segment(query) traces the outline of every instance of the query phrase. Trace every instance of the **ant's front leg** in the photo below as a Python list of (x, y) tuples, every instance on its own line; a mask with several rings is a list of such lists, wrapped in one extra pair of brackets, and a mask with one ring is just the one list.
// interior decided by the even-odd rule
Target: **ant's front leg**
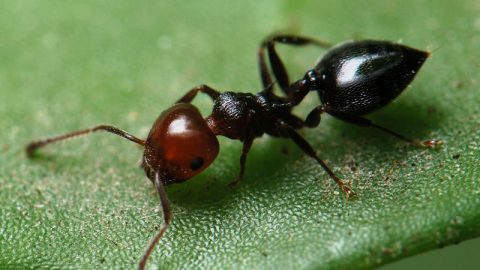
[(155, 175), (154, 183), (157, 190), (159, 196), (160, 202), (163, 212), (163, 220), (164, 218), (163, 224), (160, 228), (157, 233), (151, 241), (144, 253), (143, 257), (140, 261), (138, 268), (139, 270), (143, 270), (149, 257), (153, 251), (154, 248), (162, 237), (168, 228), (171, 223), (172, 219), (172, 213), (169, 201), (168, 201), (163, 182), (165, 175), (158, 171), (154, 173)]
[(201, 92), (206, 94), (213, 100), (211, 101), (215, 101), (216, 99), (220, 94), (218, 91), (206, 85), (202, 84), (188, 91), (183, 97), (179, 99), (176, 103), (191, 103), (191, 102), (196, 96), (198, 92)]

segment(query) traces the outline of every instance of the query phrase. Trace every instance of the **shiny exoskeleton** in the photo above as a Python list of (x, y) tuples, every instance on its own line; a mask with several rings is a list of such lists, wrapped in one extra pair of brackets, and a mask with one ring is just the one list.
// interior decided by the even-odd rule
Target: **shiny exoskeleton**
[[(139, 264), (139, 269), (143, 269), (152, 251), (167, 229), (172, 219), (171, 209), (163, 186), (185, 181), (200, 173), (213, 162), (219, 152), (219, 144), (216, 136), (220, 135), (236, 140), (240, 140), (243, 144), (238, 177), (230, 184), (235, 187), (244, 176), (246, 159), (254, 139), (266, 134), (276, 137), (289, 138), (306, 154), (317, 161), (348, 197), (354, 195), (350, 185), (340, 180), (308, 143), (296, 130), (305, 126), (309, 127), (318, 126), (321, 112), (327, 112), (344, 120), (363, 125), (372, 126), (410, 142), (416, 142), (357, 116), (374, 110), (384, 105), (399, 94), (413, 78), (415, 73), (429, 54), (392, 43), (368, 41), (346, 44), (331, 50), (315, 68), (307, 73), (304, 78), (290, 85), (284, 66), (273, 48), (276, 41), (294, 44), (317, 43), (310, 39), (288, 36), (282, 36), (267, 40), (259, 50), (260, 64), (264, 90), (257, 94), (229, 92), (221, 93), (205, 85), (198, 86), (190, 90), (170, 108), (166, 110), (157, 118), (145, 140), (136, 137), (120, 129), (110, 125), (101, 125), (31, 142), (26, 148), (27, 155), (32, 157), (37, 149), (56, 142), (98, 131), (105, 131), (129, 140), (144, 147), (142, 166), (146, 175), (154, 184), (159, 195), (165, 222), (148, 246)], [(292, 108), (300, 103), (310, 90), (318, 90), (323, 104), (314, 109), (305, 120), (292, 114)], [(204, 118), (196, 107), (190, 104), (199, 92), (209, 95), (214, 104), (211, 114)], [(273, 93), (272, 82), (263, 54), (266, 47), (268, 51), (273, 73), (286, 96), (278, 96)], [(431, 140), (430, 146), (438, 142)], [(420, 145), (429, 145), (425, 141)]]
[(278, 84), (284, 93), (292, 99), (295, 105), (299, 103), (309, 91), (317, 91), (321, 101), (321, 105), (312, 110), (306, 121), (306, 126), (315, 127), (320, 123), (320, 114), (325, 112), (337, 118), (360, 126), (373, 127), (410, 143), (426, 147), (435, 147), (443, 142), (437, 140), (417, 141), (378, 125), (363, 117), (362, 116), (385, 106), (398, 96), (411, 82), (428, 57), (429, 53), (396, 43), (387, 41), (369, 40), (347, 42), (331, 48), (320, 60), (313, 69), (307, 71), (303, 78), (294, 82), (290, 83), (286, 70), (275, 49), (275, 44), (280, 43), (298, 46), (312, 44), (326, 48), (330, 47), (327, 43), (305, 37), (287, 35), (269, 37), (261, 45), (259, 52), (259, 65), (262, 82), (265, 87), (272, 84), (272, 79), (267, 66), (265, 56), (265, 50), (267, 50), (271, 70)]

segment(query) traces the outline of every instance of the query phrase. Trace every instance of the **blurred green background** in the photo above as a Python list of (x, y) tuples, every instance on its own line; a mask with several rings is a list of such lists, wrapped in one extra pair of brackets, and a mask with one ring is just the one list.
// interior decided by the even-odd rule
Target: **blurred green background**
[[(226, 186), (237, 173), (241, 144), (221, 138), (221, 152), (215, 163), (203, 174), (186, 183), (167, 188), (173, 208), (174, 223), (154, 252), (148, 265), (151, 269), (222, 268), (319, 269), (372, 268), (405, 257), (480, 236), (480, 189), (478, 164), (480, 160), (480, 97), (479, 92), (480, 2), (472, 0), (446, 1), (287, 1), (32, 1), (1, 1), (0, 9), (0, 269), (7, 269), (102, 269), (135, 267), (145, 247), (162, 220), (155, 191), (138, 167), (141, 149), (111, 135), (99, 134), (49, 147), (35, 160), (26, 160), (22, 147), (32, 139), (104, 123), (112, 124), (144, 138), (157, 115), (190, 88), (205, 83), (217, 89), (255, 92), (260, 89), (256, 60), (256, 49), (264, 37), (275, 32), (295, 33), (319, 38), (336, 43), (355, 38), (372, 38), (398, 41), (433, 53), (409, 89), (392, 104), (369, 118), (412, 137), (445, 139), (445, 147), (437, 151), (413, 148), (375, 131), (358, 128), (325, 116), (319, 128), (301, 132), (343, 178), (351, 181), (359, 196), (356, 201), (346, 201), (322, 169), (298, 151), (289, 141), (266, 137), (255, 141), (248, 161), (245, 181), (234, 191)], [(472, 269), (479, 264), (480, 240), (474, 240), (389, 265), (382, 269), (397, 269), (434, 267), (438, 269)], [(293, 49), (280, 47), (292, 77), (297, 79), (321, 55), (318, 48)], [(302, 116), (319, 101), (313, 93), (296, 112)], [(194, 102), (206, 115), (211, 107), (210, 101), (203, 97)]]

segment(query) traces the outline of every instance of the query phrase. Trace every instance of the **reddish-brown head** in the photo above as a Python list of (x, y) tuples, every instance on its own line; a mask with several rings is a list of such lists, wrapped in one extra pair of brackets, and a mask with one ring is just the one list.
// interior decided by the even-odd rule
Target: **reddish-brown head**
[(145, 143), (145, 150), (143, 160), (143, 167), (148, 177), (153, 181), (156, 170), (162, 172), (163, 177), (162, 182), (165, 184), (184, 181), (198, 174), (210, 165), (218, 154), (219, 148), (219, 144), (216, 137), (210, 129), (198, 110), (193, 105), (185, 103), (180, 103), (173, 106), (162, 113), (155, 122), (151, 130)]

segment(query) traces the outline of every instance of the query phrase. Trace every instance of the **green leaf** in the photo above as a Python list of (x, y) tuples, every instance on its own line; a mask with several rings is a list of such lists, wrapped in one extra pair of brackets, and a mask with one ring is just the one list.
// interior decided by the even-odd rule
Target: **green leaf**
[[(226, 185), (237, 175), (240, 142), (221, 139), (221, 154), (208, 170), (184, 184), (169, 187), (167, 191), (173, 208), (173, 223), (148, 262), (148, 268), (266, 269), (332, 269), (371, 268), (400, 258), (480, 236), (480, 189), (478, 164), (480, 159), (480, 110), (478, 50), (480, 46), (480, 4), (472, 0), (425, 4), (421, 1), (262, 1), (153, 1), (142, 3), (117, 1), (4, 1), (0, 6), (0, 128), (0, 268), (65, 269), (134, 268), (163, 220), (155, 190), (138, 167), (142, 150), (128, 142), (106, 134), (97, 134), (46, 148), (36, 159), (27, 160), (23, 148), (30, 140), (103, 123), (112, 124), (144, 138), (156, 117), (191, 87), (205, 83), (217, 89), (256, 92), (260, 87), (256, 63), (256, 50), (262, 38), (274, 32), (296, 33), (335, 42), (356, 38), (399, 40), (410, 46), (433, 51), (433, 55), (421, 69), (413, 84), (392, 104), (368, 118), (414, 138), (442, 138), (447, 144), (437, 151), (412, 147), (373, 130), (358, 128), (326, 116), (319, 127), (301, 132), (342, 178), (350, 181), (358, 194), (358, 199), (347, 201), (320, 166), (300, 152), (291, 142), (266, 136), (255, 141), (248, 160), (246, 178), (236, 190), (230, 190)], [(317, 48), (295, 49), (280, 47), (292, 78), (299, 78), (323, 52)], [(302, 116), (320, 101), (313, 92), (296, 112)], [(206, 97), (194, 102), (206, 114), (212, 106)]]

